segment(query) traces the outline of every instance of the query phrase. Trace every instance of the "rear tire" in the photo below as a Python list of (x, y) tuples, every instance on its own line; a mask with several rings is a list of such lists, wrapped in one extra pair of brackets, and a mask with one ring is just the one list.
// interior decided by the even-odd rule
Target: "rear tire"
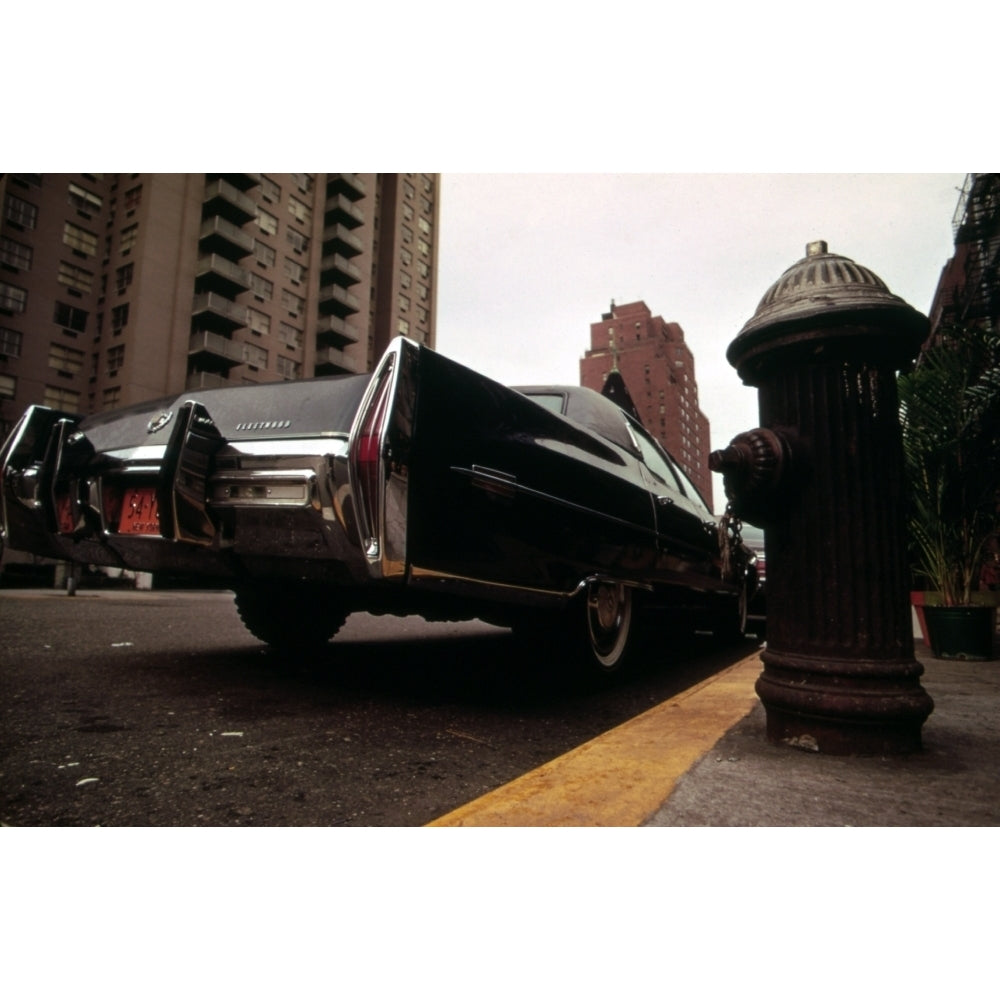
[(348, 615), (323, 589), (292, 584), (245, 587), (235, 592), (235, 605), (243, 624), (254, 636), (275, 649), (294, 652), (305, 652), (322, 648), (344, 624)]
[(585, 596), (585, 651), (591, 670), (599, 676), (606, 676), (620, 673), (628, 662), (633, 636), (633, 609), (632, 590), (624, 584), (606, 581), (598, 581), (588, 584)]
[(603, 681), (620, 676), (631, 661), (635, 638), (633, 593), (630, 587), (610, 582), (594, 582), (564, 610), (556, 613), (537, 611), (524, 613), (512, 624), (515, 638), (522, 648), (522, 655), (531, 662), (536, 662), (545, 670), (568, 680)]

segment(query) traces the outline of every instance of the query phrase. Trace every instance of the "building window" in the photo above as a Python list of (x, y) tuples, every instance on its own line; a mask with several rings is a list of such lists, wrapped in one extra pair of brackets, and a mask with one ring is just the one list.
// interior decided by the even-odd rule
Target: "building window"
[(429, 265), (423, 261), (418, 261), (417, 266), (417, 271), (420, 276), (426, 280), (429, 276)]
[(248, 307), (247, 314), (249, 328), (255, 333), (261, 335), (266, 335), (270, 333), (270, 316), (257, 310)]
[(261, 177), (261, 193), (264, 200), (272, 203), (276, 203), (280, 201), (281, 193), (281, 187), (271, 179), (266, 177)]
[(282, 303), (287, 310), (295, 316), (304, 311), (305, 303), (305, 299), (297, 295), (286, 289), (282, 289)]
[(299, 364), (295, 361), (279, 355), (276, 358), (276, 373), (286, 380), (292, 380), (299, 377)]
[(248, 343), (244, 345), (244, 357), (247, 364), (251, 367), (256, 369), (267, 368), (268, 352), (256, 345)]
[(300, 346), (302, 341), (302, 331), (287, 322), (281, 321), (279, 324), (279, 340), (287, 346), (297, 350)]
[(64, 225), (62, 242), (67, 246), (88, 256), (94, 256), (96, 252), (98, 239), (97, 235), (66, 221)]
[(11, 399), (15, 398), (16, 392), (16, 378), (10, 375), (0, 374), (0, 399)]
[(124, 254), (129, 253), (132, 248), (137, 242), (138, 230), (138, 223), (136, 223), (124, 228), (121, 233), (120, 252)]
[(407, 181), (404, 181), (404, 194), (407, 199), (413, 199), (415, 194), (415, 190), (412, 184)]
[(38, 210), (36, 206), (7, 192), (4, 202), (4, 217), (7, 221), (20, 228), (32, 230), (36, 228)]
[(398, 323), (398, 333), (405, 336), (409, 334), (410, 326), (408, 321), (404, 319), (400, 319)]
[(115, 376), (124, 364), (125, 345), (121, 344), (109, 348), (107, 352), (107, 373)]
[(276, 251), (261, 242), (255, 240), (254, 249), (256, 261), (266, 267), (273, 267), (276, 260)]
[(86, 311), (61, 302), (57, 301), (54, 308), (53, 321), (66, 330), (76, 333), (82, 333), (86, 331), (86, 326), (89, 313)]
[(129, 302), (115, 307), (111, 310), (111, 327), (115, 334), (119, 334), (123, 328), (127, 325), (129, 316)]
[(123, 294), (132, 282), (134, 273), (134, 263), (131, 262), (116, 269), (116, 286), (118, 294)]
[(50, 343), (48, 362), (49, 366), (63, 375), (76, 375), (82, 370), (85, 356), (83, 351), (58, 343)]
[(9, 358), (15, 358), (20, 357), (23, 338), (22, 332), (4, 327), (0, 327), (0, 355)]
[(50, 408), (74, 412), (79, 411), (80, 393), (60, 386), (46, 386), (44, 391), (43, 404)]
[(413, 233), (409, 226), (401, 226), (402, 239), (404, 243), (408, 244), (412, 243), (413, 239)]
[(287, 277), (295, 284), (300, 284), (305, 280), (306, 272), (306, 268), (300, 263), (289, 258), (284, 257), (284, 270)]
[(311, 221), (311, 209), (306, 205), (294, 197), (290, 197), (288, 205), (289, 213), (301, 224), (308, 226)]
[(406, 271), (400, 271), (400, 283), (401, 287), (405, 289), (409, 289), (411, 285), (411, 277)]
[(431, 228), (429, 221), (421, 216), (418, 220), (418, 227), (423, 234), (429, 237)]
[(75, 412), (79, 409), (80, 393), (60, 386), (45, 386), (43, 404), (49, 408), (65, 410)]
[(403, 246), (400, 252), (401, 263), (405, 266), (409, 267), (412, 263), (412, 252)]
[(26, 310), (27, 294), (26, 290), (0, 281), (0, 309), (12, 313), (22, 313)]
[(257, 225), (261, 231), (270, 235), (276, 235), (278, 228), (278, 218), (257, 205)]
[(58, 269), (57, 280), (72, 290), (88, 293), (92, 292), (93, 273), (66, 262), (60, 261)]
[(313, 179), (312, 175), (303, 173), (291, 174), (291, 176), (299, 191), (304, 194), (308, 194), (312, 191), (313, 183)]
[(116, 408), (120, 404), (122, 391), (121, 386), (114, 386), (103, 390), (102, 395), (102, 406), (104, 410)]
[(2, 235), (0, 239), (0, 263), (17, 270), (29, 270), (32, 262), (32, 248)]
[(69, 204), (88, 218), (92, 212), (99, 212), (104, 200), (99, 196), (76, 184), (71, 182), (68, 187), (68, 196)]
[(418, 248), (420, 253), (424, 256), (428, 256), (430, 249), (429, 245), (427, 241), (422, 238), (418, 240)]
[(305, 235), (289, 227), (286, 231), (286, 240), (292, 247), (295, 252), (303, 253), (307, 250), (309, 243), (309, 239)]
[(403, 217), (407, 222), (411, 222), (414, 216), (414, 211), (412, 206), (408, 204), (404, 203), (402, 211)]
[(398, 306), (401, 312), (405, 312), (409, 310), (410, 300), (406, 295), (400, 294), (398, 297)]
[(250, 286), (254, 295), (263, 300), (270, 300), (273, 296), (273, 282), (251, 272), (250, 277)]
[(127, 212), (135, 211), (140, 206), (142, 198), (142, 184), (129, 188), (125, 193), (124, 200), (124, 206)]

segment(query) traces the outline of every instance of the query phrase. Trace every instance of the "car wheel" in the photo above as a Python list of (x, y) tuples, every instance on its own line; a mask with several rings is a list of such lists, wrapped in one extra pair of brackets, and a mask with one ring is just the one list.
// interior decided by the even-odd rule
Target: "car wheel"
[(635, 632), (633, 620), (634, 602), (631, 588), (611, 582), (593, 582), (564, 610), (560, 612), (525, 611), (513, 623), (514, 637), (522, 648), (521, 655), (532, 660), (536, 660), (548, 670), (587, 681), (599, 681), (619, 675), (630, 661)]
[(585, 637), (588, 656), (592, 666), (598, 673), (611, 674), (621, 671), (626, 664), (632, 636), (633, 612), (632, 589), (623, 584), (609, 581), (596, 581), (588, 584), (585, 599)]
[(321, 590), (291, 585), (281, 586), (258, 586), (242, 588), (235, 592), (235, 603), (238, 613), (246, 628), (257, 638), (276, 649), (300, 652), (322, 648), (346, 621), (347, 613), (330, 600), (329, 595)]

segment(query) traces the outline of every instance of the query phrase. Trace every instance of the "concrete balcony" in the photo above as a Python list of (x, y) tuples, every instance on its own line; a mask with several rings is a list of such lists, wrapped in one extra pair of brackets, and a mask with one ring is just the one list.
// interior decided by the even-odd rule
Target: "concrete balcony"
[(226, 376), (209, 372), (199, 371), (188, 374), (185, 384), (186, 391), (194, 391), (202, 389), (220, 388), (230, 386), (233, 384)]
[(246, 359), (245, 354), (244, 344), (235, 342), (218, 334), (202, 330), (191, 335), (188, 353), (190, 357), (198, 357), (201, 363), (216, 369), (225, 369), (244, 363)]
[(252, 236), (221, 216), (217, 215), (203, 221), (199, 236), (199, 244), (201, 251), (209, 253), (217, 253), (231, 260), (239, 260), (253, 253), (254, 241)]
[(217, 331), (224, 330), (229, 332), (248, 325), (247, 308), (215, 292), (206, 292), (195, 295), (192, 308), (192, 316), (199, 321), (197, 326)]
[(198, 258), (195, 274), (197, 292), (216, 292), (231, 299), (242, 292), (249, 290), (251, 283), (251, 276), (248, 270), (217, 254), (207, 254)]
[(331, 254), (322, 258), (320, 266), (321, 281), (338, 284), (345, 287), (361, 282), (361, 273), (358, 267), (340, 254)]
[(349, 229), (353, 229), (363, 224), (365, 215), (352, 202), (342, 195), (336, 194), (327, 199), (324, 207), (325, 215), (325, 221), (329, 224), (341, 223)]
[(317, 324), (316, 339), (319, 346), (330, 346), (341, 349), (350, 344), (359, 342), (360, 334), (357, 328), (340, 317), (333, 314), (320, 317)]
[(212, 173), (206, 175), (206, 180), (210, 182), (219, 179), (223, 179), (242, 192), (245, 192), (259, 186), (261, 182), (261, 173)]
[(328, 285), (319, 289), (318, 308), (321, 315), (333, 313), (343, 318), (360, 312), (360, 304), (357, 298), (339, 285)]
[(341, 193), (353, 202), (359, 200), (367, 195), (366, 187), (356, 174), (344, 173), (329, 174), (327, 180), (327, 192), (331, 195)]
[(332, 347), (326, 347), (317, 351), (315, 362), (315, 371), (317, 375), (344, 374), (359, 374), (361, 369), (358, 363), (346, 355), (342, 351)]
[(206, 183), (203, 207), (203, 217), (218, 215), (239, 226), (256, 218), (256, 206), (254, 201), (227, 181), (221, 178)]
[(361, 253), (363, 249), (362, 242), (345, 227), (339, 224), (325, 226), (323, 233), (324, 256), (338, 253), (347, 257), (353, 257)]

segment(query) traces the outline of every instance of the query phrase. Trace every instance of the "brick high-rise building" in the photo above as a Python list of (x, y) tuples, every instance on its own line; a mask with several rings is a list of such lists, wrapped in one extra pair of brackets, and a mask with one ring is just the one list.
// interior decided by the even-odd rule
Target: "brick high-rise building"
[(439, 205), (439, 174), (85, 174), (0, 174), (0, 440), (27, 405), (37, 403), (84, 414), (195, 388), (365, 371), (399, 333), (434, 346)]
[(581, 385), (601, 392), (612, 369), (619, 372), (643, 425), (667, 450), (701, 492), (710, 509), (713, 503), (711, 474), (707, 464), (710, 445), (709, 422), (699, 407), (693, 354), (685, 342), (682, 327), (654, 316), (643, 301), (621, 305), (611, 304), (610, 311), (590, 327), (591, 345), (580, 362)]

